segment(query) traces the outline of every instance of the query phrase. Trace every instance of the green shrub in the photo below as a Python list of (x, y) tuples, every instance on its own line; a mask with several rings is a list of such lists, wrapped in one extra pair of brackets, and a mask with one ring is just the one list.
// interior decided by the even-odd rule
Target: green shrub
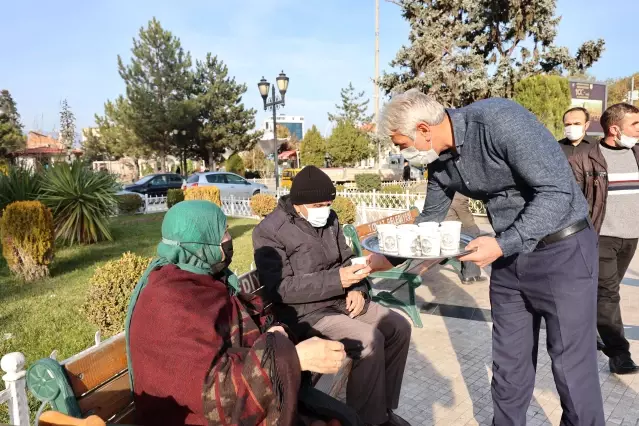
[(345, 186), (343, 184), (339, 184), (335, 186), (337, 192), (341, 192), (345, 191)]
[(6, 174), (0, 174), (0, 215), (6, 206), (16, 201), (30, 201), (38, 199), (41, 193), (41, 175), (30, 170), (18, 167), (9, 167)]
[(89, 282), (89, 288), (86, 300), (82, 308), (89, 321), (98, 327), (103, 334), (111, 336), (123, 331), (130, 297), (133, 289), (149, 264), (151, 259), (126, 252), (121, 258), (111, 261), (97, 268)]
[(118, 206), (119, 212), (125, 214), (134, 214), (140, 209), (144, 206), (144, 200), (139, 195), (135, 194), (123, 194), (117, 196)]
[(80, 243), (93, 243), (104, 240), (113, 240), (109, 227), (109, 217), (117, 204), (116, 191), (117, 183), (112, 176), (106, 173), (93, 171), (80, 162), (68, 163), (57, 163), (45, 172), (42, 181), (42, 201), (52, 209), (55, 223), (56, 237), (69, 244)]
[(216, 204), (221, 207), (221, 203), (220, 192), (219, 188), (212, 186), (205, 186), (203, 187), (194, 187), (186, 189), (185, 194), (185, 200), (205, 200), (210, 201)]
[(357, 185), (358, 190), (364, 192), (370, 192), (374, 190), (378, 191), (381, 190), (381, 178), (378, 174), (368, 173), (363, 174), (359, 174), (355, 175), (355, 181)]
[(261, 217), (264, 217), (271, 213), (277, 206), (277, 201), (275, 197), (270, 195), (262, 194), (257, 194), (252, 196), (250, 200), (250, 206), (253, 213), (254, 214)]
[(227, 160), (225, 164), (226, 171), (229, 172), (244, 176), (245, 170), (244, 162), (241, 157), (237, 154), (232, 154)]
[(350, 199), (343, 197), (336, 197), (332, 204), (332, 209), (334, 210), (338, 217), (340, 224), (351, 224), (355, 222), (356, 218), (356, 208), (354, 203)]
[(55, 234), (54, 233), (53, 218), (50, 210), (39, 201), (17, 201), (7, 206), (0, 222), (0, 233), (2, 245), (2, 252), (10, 270), (24, 281), (32, 281), (49, 275), (48, 266), (53, 258)]
[(167, 199), (167, 207), (170, 208), (176, 204), (182, 201), (184, 201), (185, 197), (184, 193), (182, 189), (170, 189), (168, 190)]
[(391, 194), (405, 193), (406, 191), (407, 190), (400, 185), (390, 185), (382, 188), (382, 192), (384, 193)]

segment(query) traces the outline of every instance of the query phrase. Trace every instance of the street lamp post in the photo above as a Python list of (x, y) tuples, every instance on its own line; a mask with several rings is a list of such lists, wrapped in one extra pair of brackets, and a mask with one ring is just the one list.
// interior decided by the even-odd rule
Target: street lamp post
[[(282, 71), (276, 79), (277, 87), (280, 94), (280, 98), (277, 97), (276, 92), (275, 85), (271, 85), (263, 76), (258, 84), (258, 88), (263, 100), (264, 110), (272, 109), (273, 115), (273, 119), (274, 161), (275, 165), (274, 170), (276, 191), (279, 187), (278, 158), (277, 148), (277, 133), (276, 112), (277, 108), (285, 106), (285, 95), (288, 87), (289, 79)], [(269, 87), (272, 88), (270, 101), (268, 98)]]

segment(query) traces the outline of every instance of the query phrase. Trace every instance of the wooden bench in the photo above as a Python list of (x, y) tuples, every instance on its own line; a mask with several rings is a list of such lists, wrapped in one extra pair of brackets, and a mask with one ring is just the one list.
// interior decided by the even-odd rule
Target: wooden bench
[[(402, 282), (391, 291), (381, 291), (372, 295), (372, 300), (385, 306), (401, 309), (410, 317), (415, 327), (422, 328), (423, 326), (416, 303), (415, 291), (422, 283), (421, 273), (435, 264), (454, 263), (459, 261), (452, 259), (448, 259), (443, 261), (407, 262), (390, 270), (372, 273), (369, 278), (398, 280)], [(413, 223), (419, 214), (419, 210), (413, 206), (411, 210), (373, 222), (357, 226), (349, 225), (344, 226), (344, 234), (350, 241), (355, 256), (364, 256), (369, 253), (361, 246), (361, 240), (368, 236), (377, 232), (377, 226), (383, 224), (393, 224), (397, 225)], [(395, 293), (407, 285), (408, 298), (407, 302), (396, 297)], [(409, 271), (419, 268), (417, 273)], [(462, 239), (469, 239), (466, 235)]]
[[(121, 333), (103, 342), (96, 341), (96, 345), (61, 362), (51, 358), (44, 358), (34, 363), (27, 371), (27, 385), (32, 394), (42, 403), (37, 418), (45, 407), (50, 404), (55, 411), (77, 418), (83, 418), (94, 415), (111, 424), (135, 424), (135, 408), (130, 387), (126, 353), (125, 333)], [(350, 370), (350, 362), (346, 362), (341, 371), (335, 375), (327, 376), (315, 375), (312, 382), (316, 388), (332, 396), (336, 396), (342, 392)], [(259, 283), (256, 270), (239, 277), (242, 291), (249, 293), (259, 293), (263, 288)]]

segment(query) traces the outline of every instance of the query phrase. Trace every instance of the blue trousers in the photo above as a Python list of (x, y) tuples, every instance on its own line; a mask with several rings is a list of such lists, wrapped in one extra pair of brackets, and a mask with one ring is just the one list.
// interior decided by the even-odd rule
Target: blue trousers
[(578, 233), (553, 244), (539, 246), (534, 252), (500, 259), (493, 264), (490, 288), (493, 325), (493, 369), (492, 392), (494, 408), (494, 426), (525, 426), (526, 413), (532, 397), (535, 381), (539, 334), (541, 319), (545, 319), (547, 336), (547, 349), (552, 362), (552, 370), (563, 410), (561, 426), (601, 426), (605, 424), (597, 364), (596, 329), (598, 260), (597, 237), (590, 227)]

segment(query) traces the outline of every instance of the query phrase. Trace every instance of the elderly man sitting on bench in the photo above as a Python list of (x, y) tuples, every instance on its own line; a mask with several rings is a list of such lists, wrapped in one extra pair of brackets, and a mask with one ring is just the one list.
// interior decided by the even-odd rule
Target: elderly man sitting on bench
[(354, 360), (347, 388), (347, 404), (356, 410), (363, 421), (372, 425), (409, 425), (390, 410), (398, 407), (402, 380), (410, 343), (411, 327), (408, 321), (398, 314), (369, 300), (366, 278), (373, 270), (391, 269), (392, 265), (381, 255), (368, 256), (366, 265), (351, 265), (353, 253), (347, 244), (336, 214), (329, 208), (336, 195), (336, 189), (329, 177), (315, 166), (306, 166), (293, 180), (290, 196), (281, 197), (278, 207), (255, 228), (253, 235), (256, 265), (260, 279), (267, 289), (265, 296), (271, 299), (276, 318), (286, 324), (301, 338), (317, 335), (344, 343), (347, 355)]
[(145, 272), (133, 292), (126, 324), (129, 369), (136, 410), (142, 425), (216, 425), (321, 426), (328, 425), (357, 426), (359, 422), (354, 412), (343, 404), (303, 384), (302, 371), (331, 374), (337, 372), (346, 356), (342, 343), (316, 338), (296, 344), (281, 325), (267, 323), (258, 297), (240, 293), (237, 277), (228, 269), (233, 253), (232, 240), (227, 230), (226, 216), (218, 206), (208, 201), (184, 201), (171, 208), (163, 219), (162, 239), (158, 246), (158, 256)]

